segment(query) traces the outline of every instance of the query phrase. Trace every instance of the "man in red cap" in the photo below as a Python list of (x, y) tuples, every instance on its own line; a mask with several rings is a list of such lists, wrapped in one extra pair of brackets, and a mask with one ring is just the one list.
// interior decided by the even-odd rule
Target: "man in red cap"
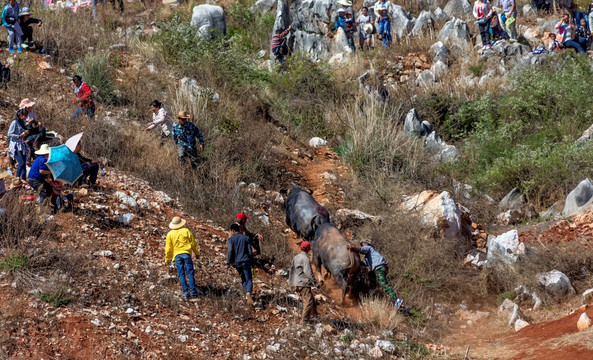
[(250, 242), (252, 247), (253, 255), (256, 256), (261, 254), (260, 247), (260, 241), (263, 240), (262, 234), (249, 232), (246, 228), (246, 221), (250, 218), (245, 213), (241, 212), (236, 215), (236, 221), (240, 228), (240, 233), (249, 237)]
[(309, 321), (313, 313), (316, 313), (316, 306), (314, 297), (311, 288), (317, 286), (313, 273), (308, 253), (311, 251), (311, 244), (307, 241), (303, 241), (301, 244), (301, 252), (293, 258), (289, 276), (289, 285), (294, 286), (296, 291), (302, 299), (303, 303), (302, 322), (305, 323)]

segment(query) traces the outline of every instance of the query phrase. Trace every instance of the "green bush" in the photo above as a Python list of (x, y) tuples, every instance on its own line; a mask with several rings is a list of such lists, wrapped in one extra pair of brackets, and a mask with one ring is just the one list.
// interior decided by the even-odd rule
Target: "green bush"
[(104, 103), (113, 103), (115, 99), (113, 92), (112, 61), (111, 63), (109, 59), (110, 57), (110, 52), (88, 52), (80, 62), (80, 72), (83, 79), (88, 85), (97, 87), (99, 91), (97, 96), (97, 100)]
[(50, 304), (55, 307), (63, 306), (69, 304), (71, 300), (66, 292), (65, 288), (62, 287), (57, 290), (48, 292), (45, 292), (40, 295), (41, 300)]
[(20, 271), (26, 269), (29, 261), (28, 256), (20, 254), (11, 255), (6, 257), (0, 261), (0, 270), (12, 272)]
[(590, 164), (593, 148), (587, 144), (576, 146), (575, 141), (593, 121), (593, 114), (589, 105), (593, 90), (587, 80), (593, 76), (593, 72), (588, 59), (564, 53), (545, 66), (529, 68), (514, 76), (511, 89), (501, 94), (490, 94), (462, 103), (457, 111), (449, 116), (440, 130), (444, 138), (459, 139), (464, 160), (453, 166), (453, 176), (458, 177), (482, 190), (501, 196), (516, 186), (529, 197), (530, 202), (542, 206), (547, 206), (563, 195), (577, 183), (591, 174), (593, 168)]

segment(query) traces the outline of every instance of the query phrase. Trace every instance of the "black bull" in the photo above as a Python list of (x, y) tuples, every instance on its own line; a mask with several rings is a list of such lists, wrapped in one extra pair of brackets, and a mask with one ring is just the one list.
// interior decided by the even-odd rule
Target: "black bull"
[(346, 293), (352, 290), (360, 264), (359, 256), (346, 248), (348, 241), (344, 235), (333, 225), (329, 223), (329, 215), (326, 209), (316, 202), (310, 194), (300, 189), (295, 188), (290, 191), (286, 204), (286, 221), (293, 231), (303, 239), (312, 242), (313, 258), (319, 281), (323, 282), (321, 274), (322, 264), (330, 274), (331, 273), (342, 290), (342, 304)]
[(315, 230), (316, 227), (322, 224), (330, 222), (329, 214), (326, 209), (316, 202), (314, 198), (307, 192), (297, 188), (293, 188), (289, 194), (286, 203), (286, 222), (295, 233), (304, 240), (310, 241), (314, 240)]

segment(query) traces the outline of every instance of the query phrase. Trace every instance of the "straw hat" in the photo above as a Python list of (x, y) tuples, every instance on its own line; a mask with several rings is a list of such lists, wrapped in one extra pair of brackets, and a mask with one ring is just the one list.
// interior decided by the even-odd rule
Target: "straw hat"
[(369, 245), (369, 246), (373, 246), (372, 241), (373, 240), (366, 238), (368, 239), (364, 239), (360, 241), (360, 245), (363, 246), (363, 243), (365, 243)]
[(28, 108), (26, 107), (31, 107), (36, 104), (28, 98), (26, 98), (22, 100), (21, 101), (19, 105), (19, 109)]
[(177, 115), (177, 118), (182, 118), (186, 119), (192, 117), (185, 111), (179, 111)]
[(373, 25), (369, 23), (368, 23), (364, 25), (363, 29), (366, 34), (371, 34), (373, 31)]
[(11, 190), (15, 188), (19, 188), (23, 186), (24, 184), (21, 178), (16, 178), (12, 180), (10, 188)]
[(186, 220), (183, 219), (177, 216), (175, 217), (174, 217), (169, 225), (169, 228), (172, 230), (180, 229), (181, 228), (186, 224)]
[(36, 151), (35, 152), (36, 155), (45, 155), (50, 154), (50, 149), (48, 144), (45, 144), (41, 145), (40, 149)]

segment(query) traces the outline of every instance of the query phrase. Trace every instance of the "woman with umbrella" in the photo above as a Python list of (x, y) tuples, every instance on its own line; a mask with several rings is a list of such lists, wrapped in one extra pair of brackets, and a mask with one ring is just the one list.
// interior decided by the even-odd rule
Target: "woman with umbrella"
[(9, 150), (8, 148), (9, 157), (15, 159), (18, 163), (16, 176), (24, 180), (26, 179), (26, 163), (29, 152), (29, 148), (24, 139), (28, 136), (28, 132), (26, 129), (26, 120), (29, 112), (25, 109), (19, 109), (15, 118), (10, 125), (7, 135), (9, 139)]

